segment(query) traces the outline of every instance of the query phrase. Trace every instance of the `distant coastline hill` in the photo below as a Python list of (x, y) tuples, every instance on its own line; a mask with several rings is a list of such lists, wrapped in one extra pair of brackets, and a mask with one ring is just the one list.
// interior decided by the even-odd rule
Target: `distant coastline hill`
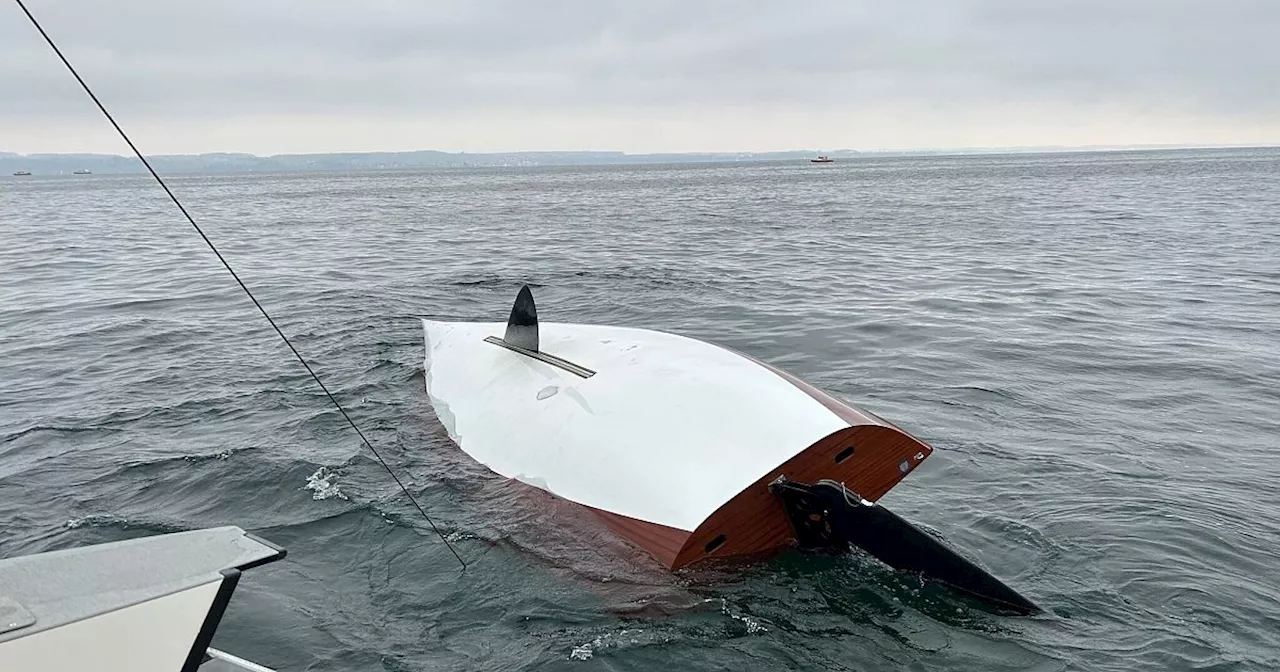
[[(431, 151), (292, 154), (261, 156), (244, 153), (215, 153), (192, 155), (165, 155), (147, 156), (160, 173), (218, 173), (389, 170), (395, 169), (628, 164), (787, 160), (798, 160), (817, 155), (818, 151), (797, 151), (780, 152), (631, 154), (611, 151), (515, 152), (505, 153), (455, 153)], [(39, 154), (23, 155), (0, 151), (0, 174), (10, 174), (15, 171), (30, 171), (34, 174), (70, 174), (77, 170), (89, 170), (96, 174), (140, 173), (146, 171), (135, 158), (102, 154)], [(859, 154), (855, 150), (822, 152), (837, 158), (850, 158)]]
[[(1041, 153), (1088, 151), (1210, 149), (1228, 147), (1200, 145), (1142, 145), (1073, 147), (1059, 146), (906, 150), (798, 150), (771, 152), (675, 153), (631, 154), (619, 151), (538, 151), (495, 153), (457, 153), (433, 151), (322, 153), (261, 156), (244, 153), (211, 153), (192, 155), (157, 155), (147, 157), (161, 174), (210, 173), (348, 172), (352, 171), (484, 167), (561, 166), (779, 161), (803, 161), (823, 154), (838, 160), (866, 157)], [(0, 177), (19, 171), (29, 171), (34, 175), (69, 175), (79, 170), (88, 170), (95, 174), (138, 174), (146, 171), (135, 158), (108, 154), (19, 154), (0, 151)]]

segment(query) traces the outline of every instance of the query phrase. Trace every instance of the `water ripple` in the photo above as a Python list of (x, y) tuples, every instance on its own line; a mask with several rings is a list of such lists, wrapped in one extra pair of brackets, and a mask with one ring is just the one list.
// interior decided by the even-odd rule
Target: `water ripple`
[[(236, 523), (290, 548), (288, 561), (255, 570), (218, 634), (226, 647), (275, 667), (320, 670), (513, 669), (693, 669), (1270, 670), (1280, 667), (1280, 588), (1274, 580), (1279, 539), (1280, 277), (1280, 151), (1234, 150), (856, 160), (815, 169), (807, 163), (174, 177), (172, 186), (473, 565), (464, 575), (216, 263), (153, 187), (140, 177), (26, 178), (0, 187), (0, 503), (0, 553), (28, 552), (208, 525)], [(938, 451), (884, 503), (939, 534), (1050, 610), (1038, 619), (1004, 619), (859, 556), (788, 555), (745, 571), (666, 572), (580, 509), (490, 474), (451, 446), (423, 393), (419, 317), (502, 320), (520, 283), (534, 285), (544, 319), (660, 328), (714, 340), (784, 366), (933, 442)]]

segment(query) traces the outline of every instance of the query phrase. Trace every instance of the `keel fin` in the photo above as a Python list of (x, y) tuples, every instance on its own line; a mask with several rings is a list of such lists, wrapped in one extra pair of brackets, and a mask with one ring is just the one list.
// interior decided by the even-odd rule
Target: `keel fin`
[(1025, 615), (1039, 613), (1041, 609), (991, 574), (901, 517), (848, 491), (840, 483), (824, 480), (812, 485), (790, 482), (775, 482), (770, 488), (783, 499), (800, 547), (842, 550), (852, 544), (895, 569), (915, 573), (949, 586), (1002, 610)]
[(539, 333), (537, 313), (532, 293), (528, 285), (524, 285), (518, 294), (512, 309), (503, 338), (488, 336), (484, 341), (557, 367), (582, 378), (589, 378), (597, 373), (588, 368), (544, 352), (540, 351)]
[(528, 285), (524, 285), (519, 292), (513, 305), (503, 339), (505, 343), (532, 352), (539, 352), (539, 338), (537, 314), (536, 307), (532, 293)]

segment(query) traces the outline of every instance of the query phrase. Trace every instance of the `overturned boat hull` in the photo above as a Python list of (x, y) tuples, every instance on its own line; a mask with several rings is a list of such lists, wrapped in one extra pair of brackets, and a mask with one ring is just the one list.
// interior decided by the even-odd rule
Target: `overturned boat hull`
[(869, 499), (878, 499), (927, 457), (932, 449), (906, 432), (756, 360), (708, 343), (664, 333), (615, 327), (546, 323), (539, 325), (544, 351), (592, 371), (589, 378), (484, 340), (504, 333), (503, 323), (427, 323), (427, 385), (433, 404), (451, 437), (466, 453), (499, 474), (523, 481), (594, 510), (608, 526), (674, 569), (706, 559), (758, 555), (789, 546), (795, 538), (782, 503), (770, 493), (767, 485), (781, 475), (799, 480), (835, 479)]
[(463, 451), (498, 474), (524, 482), (591, 509), (612, 529), (673, 570), (707, 561), (765, 556), (800, 544), (793, 511), (774, 485), (780, 481), (804, 484), (837, 483), (859, 501), (875, 502), (931, 455), (932, 447), (886, 420), (825, 393), (783, 371), (736, 351), (693, 338), (649, 330), (608, 326), (539, 322), (528, 287), (522, 290), (507, 323), (424, 321), (426, 390), (447, 433)]

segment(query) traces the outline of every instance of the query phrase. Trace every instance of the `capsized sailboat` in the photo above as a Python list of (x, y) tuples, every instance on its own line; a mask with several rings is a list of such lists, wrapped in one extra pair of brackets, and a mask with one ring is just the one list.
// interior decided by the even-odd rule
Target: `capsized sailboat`
[(842, 549), (853, 544), (897, 569), (921, 573), (996, 605), (1027, 614), (1038, 607), (941, 542), (874, 503), (930, 456), (933, 448), (892, 423), (827, 394), (792, 375), (746, 355), (712, 343), (658, 331), (620, 327), (539, 322), (532, 294), (527, 286), (520, 290), (507, 323), (425, 321), (425, 382), (430, 401), (450, 437), (467, 454), (500, 475), (519, 480), (591, 509), (612, 529), (673, 570), (703, 562), (760, 558), (794, 546)]

